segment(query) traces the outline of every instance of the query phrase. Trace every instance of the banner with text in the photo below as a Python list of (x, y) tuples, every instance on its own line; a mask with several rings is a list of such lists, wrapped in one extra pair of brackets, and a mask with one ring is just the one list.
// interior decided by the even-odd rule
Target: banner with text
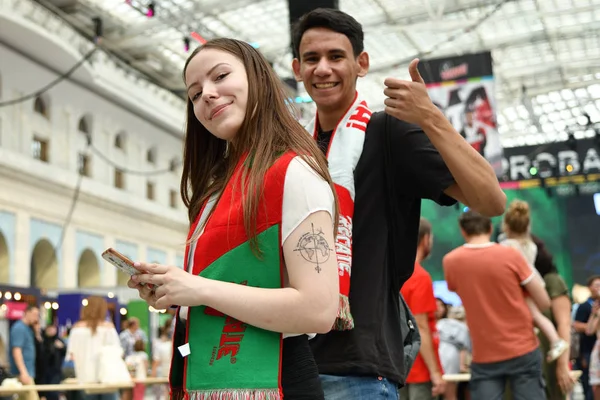
[(497, 176), (501, 176), (503, 151), (498, 132), (496, 118), (495, 84), (492, 68), (491, 52), (484, 52), (475, 54), (426, 60), (421, 60), (419, 64), (419, 71), (426, 83), (430, 97), (437, 107), (441, 109), (457, 131), (478, 151), (488, 160), (496, 172)]
[(504, 149), (502, 181), (507, 182), (515, 182), (527, 180), (545, 178), (543, 179), (559, 178), (558, 184), (569, 181), (576, 177), (587, 177), (586, 180), (597, 181), (600, 176), (600, 146), (595, 143), (593, 139), (583, 139), (577, 141), (575, 147), (571, 147), (565, 142), (556, 142), (540, 145), (509, 148)]

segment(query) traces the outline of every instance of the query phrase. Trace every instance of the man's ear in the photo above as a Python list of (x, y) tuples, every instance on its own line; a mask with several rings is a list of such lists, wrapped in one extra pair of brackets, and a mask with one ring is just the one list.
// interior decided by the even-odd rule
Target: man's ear
[(297, 82), (302, 82), (302, 79), (300, 73), (300, 63), (298, 59), (296, 58), (294, 58), (292, 62), (292, 68), (295, 78)]
[(358, 76), (361, 77), (367, 76), (366, 75), (369, 69), (370, 64), (369, 57), (368, 53), (366, 51), (362, 51), (357, 58), (357, 62), (359, 67)]

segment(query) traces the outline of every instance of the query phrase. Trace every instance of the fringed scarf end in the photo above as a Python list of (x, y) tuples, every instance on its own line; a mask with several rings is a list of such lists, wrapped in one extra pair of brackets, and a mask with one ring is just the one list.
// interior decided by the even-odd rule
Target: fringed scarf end
[(185, 391), (182, 389), (184, 388), (170, 388), (170, 400), (184, 400), (185, 398)]
[(283, 400), (279, 389), (216, 389), (214, 390), (209, 390), (189, 391), (189, 400)]
[(350, 330), (354, 328), (354, 323), (353, 318), (351, 314), (349, 300), (347, 296), (340, 294), (339, 297), (339, 302), (338, 315), (334, 323), (333, 330), (340, 331)]

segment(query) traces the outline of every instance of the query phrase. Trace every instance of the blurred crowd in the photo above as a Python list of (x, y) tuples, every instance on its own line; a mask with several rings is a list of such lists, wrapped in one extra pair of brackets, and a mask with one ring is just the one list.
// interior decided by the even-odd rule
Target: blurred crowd
[[(121, 382), (133, 378), (135, 383), (133, 389), (126, 389), (111, 393), (93, 394), (73, 391), (62, 394), (68, 399), (113, 400), (119, 398), (123, 400), (142, 400), (146, 394), (146, 386), (141, 382), (148, 377), (168, 377), (172, 353), (172, 319), (167, 319), (161, 327), (149, 351), (149, 341), (137, 318), (131, 317), (125, 321), (122, 331), (119, 333), (113, 323), (107, 320), (108, 306), (104, 298), (93, 296), (88, 298), (88, 304), (81, 309), (81, 319), (74, 324), (65, 337), (59, 337), (56, 325), (41, 326), (39, 309), (32, 305), (26, 309), (22, 318), (11, 326), (8, 346), (0, 339), (0, 380), (15, 379), (22, 384), (57, 384), (71, 378), (81, 383), (101, 383)], [(166, 385), (153, 385), (153, 394), (157, 399), (168, 398), (168, 390)], [(59, 400), (60, 392), (38, 392), (41, 400)]]
[(567, 285), (559, 273), (552, 255), (542, 240), (531, 233), (532, 222), (529, 206), (525, 201), (515, 200), (508, 207), (499, 230), (495, 229), (490, 219), (470, 210), (461, 214), (458, 222), (465, 244), (443, 256), (444, 277), (450, 290), (460, 297), (461, 306), (453, 306), (434, 296), (432, 277), (420, 264), (432, 253), (434, 225), (421, 218), (415, 271), (403, 287), (401, 293), (414, 315), (421, 335), (421, 348), (399, 398), (405, 400), (424, 400), (438, 398), (448, 400), (501, 398), (506, 389), (506, 398), (546, 398), (550, 400), (572, 398), (578, 377), (570, 371), (581, 371), (580, 381), (585, 400), (600, 399), (600, 341), (596, 340), (600, 325), (600, 276), (590, 276), (584, 295), (573, 304)]

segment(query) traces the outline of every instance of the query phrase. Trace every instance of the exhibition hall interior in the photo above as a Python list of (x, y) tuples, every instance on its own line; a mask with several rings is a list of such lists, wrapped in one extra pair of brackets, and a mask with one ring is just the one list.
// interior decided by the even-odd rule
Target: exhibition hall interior
[[(336, 9), (354, 18), (362, 27), (369, 72), (360, 73), (355, 88), (371, 115), (389, 109), (385, 80), (391, 77), (424, 89), (434, 109), (451, 122), (456, 140), (466, 141), (489, 165), (506, 199), (505, 212), (491, 216), (491, 243), (507, 238), (508, 213), (519, 211), (527, 215), (526, 240), (534, 236), (539, 250), (550, 256), (552, 278), (539, 270), (553, 308), (555, 299), (569, 301), (568, 329), (559, 328), (557, 313), (550, 317), (564, 343), (552, 361), (563, 358), (573, 374), (573, 384), (556, 399), (600, 399), (600, 347), (591, 321), (600, 303), (600, 0), (155, 0), (0, 0), (0, 380), (0, 397), (31, 396), (48, 400), (93, 397), (103, 393), (126, 400), (169, 398), (168, 378), (174, 351), (186, 357), (171, 341), (178, 319), (177, 307), (156, 307), (131, 286), (130, 274), (110, 263), (104, 251), (113, 249), (120, 263), (137, 262), (187, 269), (192, 234), (188, 206), (193, 199), (181, 192), (191, 184), (181, 178), (195, 173), (184, 166), (184, 147), (191, 117), (198, 126), (183, 67), (193, 51), (218, 38), (232, 38), (249, 45), (247, 53), (259, 52), (279, 79), (287, 110), (302, 127), (310, 124), (317, 112), (318, 97), (292, 66), (304, 67), (292, 40), (294, 24), (305, 14), (320, 8)], [(445, 357), (437, 343), (446, 340), (444, 318), (459, 322), (474, 334), (468, 306), (446, 274), (447, 255), (466, 243), (459, 221), (477, 209), (464, 197), (448, 205), (419, 197), (420, 215), (431, 224), (425, 256), (417, 260), (429, 276), (428, 287), (417, 291), (433, 293), (438, 309), (428, 311), (436, 357)], [(107, 378), (83, 379), (74, 360), (78, 347), (70, 343), (75, 326), (98, 309), (114, 327), (122, 353), (112, 365), (126, 367), (127, 382)], [(433, 399), (471, 399), (471, 361), (474, 339), (460, 349), (460, 369), (438, 371), (445, 379), (444, 391), (436, 392), (435, 378), (423, 380), (433, 386)], [(314, 67), (335, 75), (338, 62), (359, 62), (356, 54), (343, 61), (329, 59)], [(250, 90), (270, 82), (248, 82)], [(403, 291), (409, 307), (417, 317), (418, 312)], [(410, 69), (414, 59), (420, 59), (415, 71)], [(544, 369), (555, 367), (544, 358)], [(441, 157), (453, 172), (445, 152)], [(89, 354), (97, 352), (90, 340)], [(444, 139), (431, 140), (434, 148)], [(547, 386), (553, 380), (544, 374)]]

